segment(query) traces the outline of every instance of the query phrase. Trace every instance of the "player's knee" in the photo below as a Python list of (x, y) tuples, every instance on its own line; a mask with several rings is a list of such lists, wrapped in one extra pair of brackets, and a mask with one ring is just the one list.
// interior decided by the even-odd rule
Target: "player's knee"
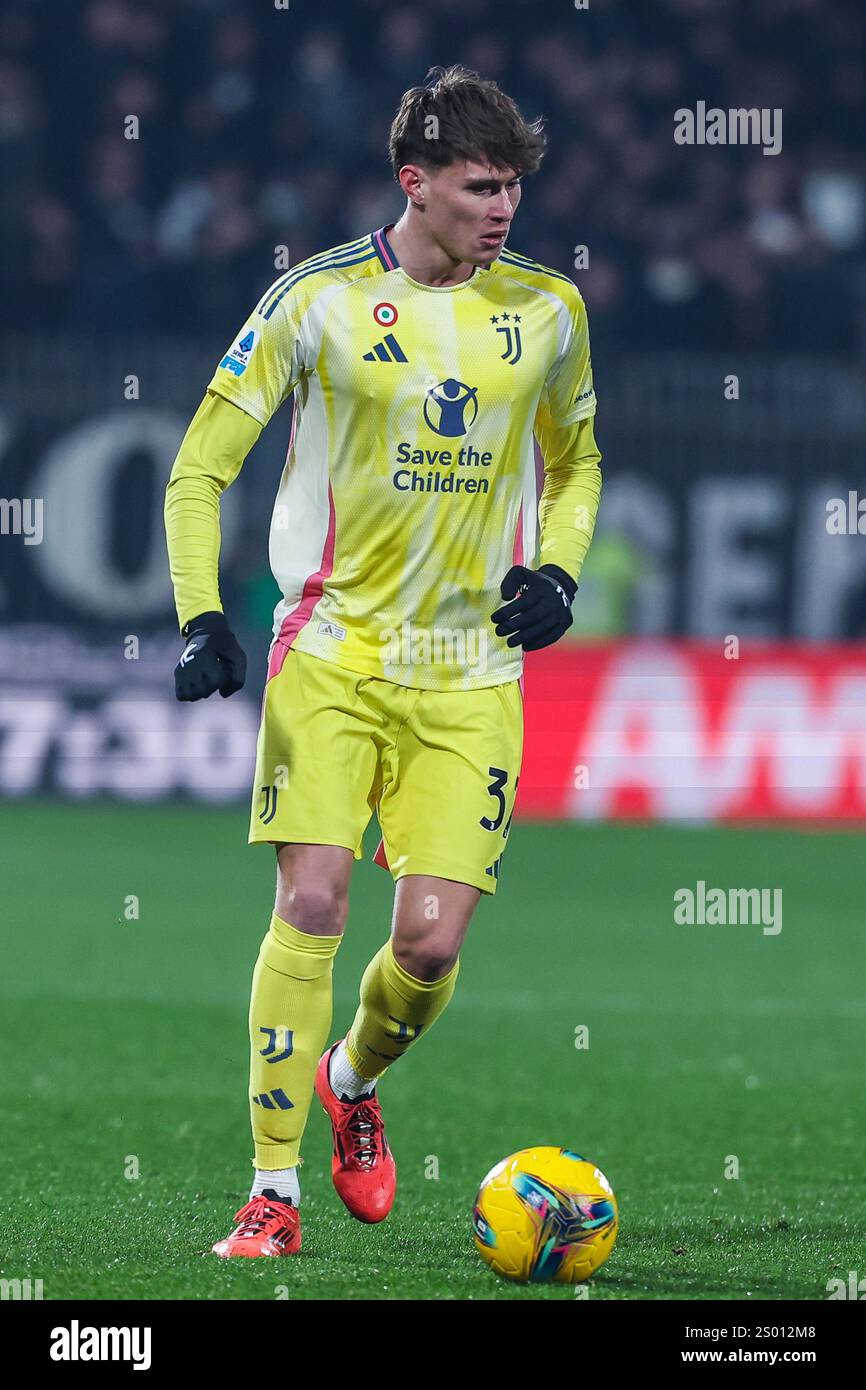
[(336, 885), (319, 882), (303, 883), (285, 883), (280, 881), (277, 888), (275, 911), (277, 915), (300, 931), (316, 935), (341, 935), (344, 929), (348, 912), (348, 898), (344, 891)]
[(442, 978), (449, 973), (455, 964), (459, 953), (459, 946), (452, 947), (448, 943), (428, 942), (420, 941), (407, 946), (395, 940), (392, 950), (397, 963), (414, 978), (428, 983)]

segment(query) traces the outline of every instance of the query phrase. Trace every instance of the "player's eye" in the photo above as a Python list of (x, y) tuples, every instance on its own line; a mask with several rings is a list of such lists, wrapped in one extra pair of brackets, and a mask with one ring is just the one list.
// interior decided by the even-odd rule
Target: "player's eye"
[[(478, 196), (490, 193), (495, 195), (499, 191), (498, 187), (491, 185), (484, 185), (486, 186), (476, 187), (471, 190)], [(520, 178), (516, 178), (504, 186), (510, 189), (520, 186), (521, 181)]]

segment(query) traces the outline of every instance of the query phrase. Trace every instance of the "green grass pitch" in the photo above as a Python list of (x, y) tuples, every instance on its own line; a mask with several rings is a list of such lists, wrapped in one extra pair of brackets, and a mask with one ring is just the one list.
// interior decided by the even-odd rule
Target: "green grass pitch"
[[(365, 1228), (348, 1217), (330, 1186), (327, 1121), (315, 1101), (304, 1145), (304, 1249), (295, 1260), (221, 1262), (207, 1253), (248, 1193), (245, 1014), (251, 968), (273, 901), (273, 852), (245, 844), (245, 810), (28, 802), (3, 806), (2, 1110), (3, 1278), (43, 1278), (45, 1298), (196, 1299), (572, 1299), (569, 1287), (507, 1285), (484, 1268), (470, 1241), (470, 1213), (478, 1182), (497, 1159), (532, 1143), (560, 1143), (593, 1158), (613, 1182), (622, 1214), (618, 1245), (589, 1288), (591, 1299), (825, 1299), (827, 1280), (863, 1268), (866, 1209), (860, 1119), (865, 1030), (862, 994), (863, 850), (860, 836), (770, 830), (515, 823), (496, 899), (482, 902), (470, 930), (456, 996), (437, 1026), (383, 1082), (380, 1092), (400, 1175), (396, 1208), (383, 1226)], [(353, 879), (348, 933), (335, 965), (335, 1038), (351, 1021), (361, 969), (387, 935), (393, 889), (390, 876), (371, 863), (372, 831)], [(673, 892), (700, 879), (713, 886), (782, 888), (783, 930), (773, 938), (756, 926), (677, 926), (673, 918)], [(125, 899), (139, 897), (139, 920), (124, 919)], [(589, 1049), (574, 1047), (579, 1025), (589, 1027)], [(739, 1160), (739, 1178), (724, 1177), (729, 1155)]]

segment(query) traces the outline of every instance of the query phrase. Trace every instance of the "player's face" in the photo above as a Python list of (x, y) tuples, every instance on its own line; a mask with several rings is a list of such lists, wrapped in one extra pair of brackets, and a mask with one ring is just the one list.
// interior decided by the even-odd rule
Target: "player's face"
[(519, 177), (512, 169), (498, 170), (487, 164), (459, 161), (428, 176), (427, 223), (439, 244), (457, 260), (480, 265), (490, 264), (500, 254), (521, 197)]

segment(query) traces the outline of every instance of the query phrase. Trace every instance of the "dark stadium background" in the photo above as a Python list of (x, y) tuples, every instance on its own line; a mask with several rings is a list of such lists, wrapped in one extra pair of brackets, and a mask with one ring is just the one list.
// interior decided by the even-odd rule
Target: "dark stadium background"
[[(179, 648), (161, 527), (163, 489), (180, 439), (220, 356), (269, 282), (279, 246), (292, 263), (399, 217), (403, 205), (386, 160), (387, 130), (401, 93), (437, 63), (461, 62), (499, 80), (528, 117), (546, 117), (551, 148), (538, 176), (528, 178), (509, 246), (575, 278), (588, 304), (605, 478), (599, 524), (566, 640), (527, 659), (527, 765), (497, 899), (478, 911), (452, 1013), (387, 1090), (405, 1197), (386, 1230), (348, 1230), (327, 1185), (325, 1131), (313, 1117), (305, 1171), (310, 1255), (292, 1276), (294, 1297), (563, 1297), (568, 1290), (518, 1290), (494, 1283), (468, 1245), (468, 1213), (477, 1182), (498, 1157), (532, 1142), (562, 1143), (596, 1157), (620, 1193), (623, 1233), (592, 1298), (826, 1299), (829, 1279), (855, 1268), (862, 1221), (862, 830), (866, 809), (866, 520), (857, 528), (866, 438), (866, 82), (862, 60), (866, 10), (839, 0), (666, 0), (651, 4), (459, 0), (272, 5), (213, 0), (7, 0), (0, 18), (0, 495), (43, 501), (44, 534), (33, 544), (6, 520), (0, 538), (0, 773), (4, 955), (3, 1188), (13, 1196), (3, 1273), (45, 1280), (45, 1297), (273, 1297), (274, 1276), (199, 1260), (243, 1192), (247, 1168), (244, 1013), (249, 970), (270, 909), (272, 863), (245, 845), (248, 788), (275, 589), (266, 565), (268, 521), (292, 420), (287, 406), (262, 438), (223, 504), (222, 598), (251, 660), (243, 695), (180, 708), (170, 678)], [(388, 927), (391, 880), (367, 860), (356, 869), (350, 929), (338, 963), (335, 1029), (350, 1018), (358, 972)], [(784, 891), (784, 927), (676, 925), (672, 894), (695, 883)], [(697, 104), (782, 110), (783, 148), (677, 145), (673, 112)], [(830, 526), (832, 499), (845, 501), (846, 526)], [(424, 1177), (428, 1155), (440, 1157), (440, 1179)]]

